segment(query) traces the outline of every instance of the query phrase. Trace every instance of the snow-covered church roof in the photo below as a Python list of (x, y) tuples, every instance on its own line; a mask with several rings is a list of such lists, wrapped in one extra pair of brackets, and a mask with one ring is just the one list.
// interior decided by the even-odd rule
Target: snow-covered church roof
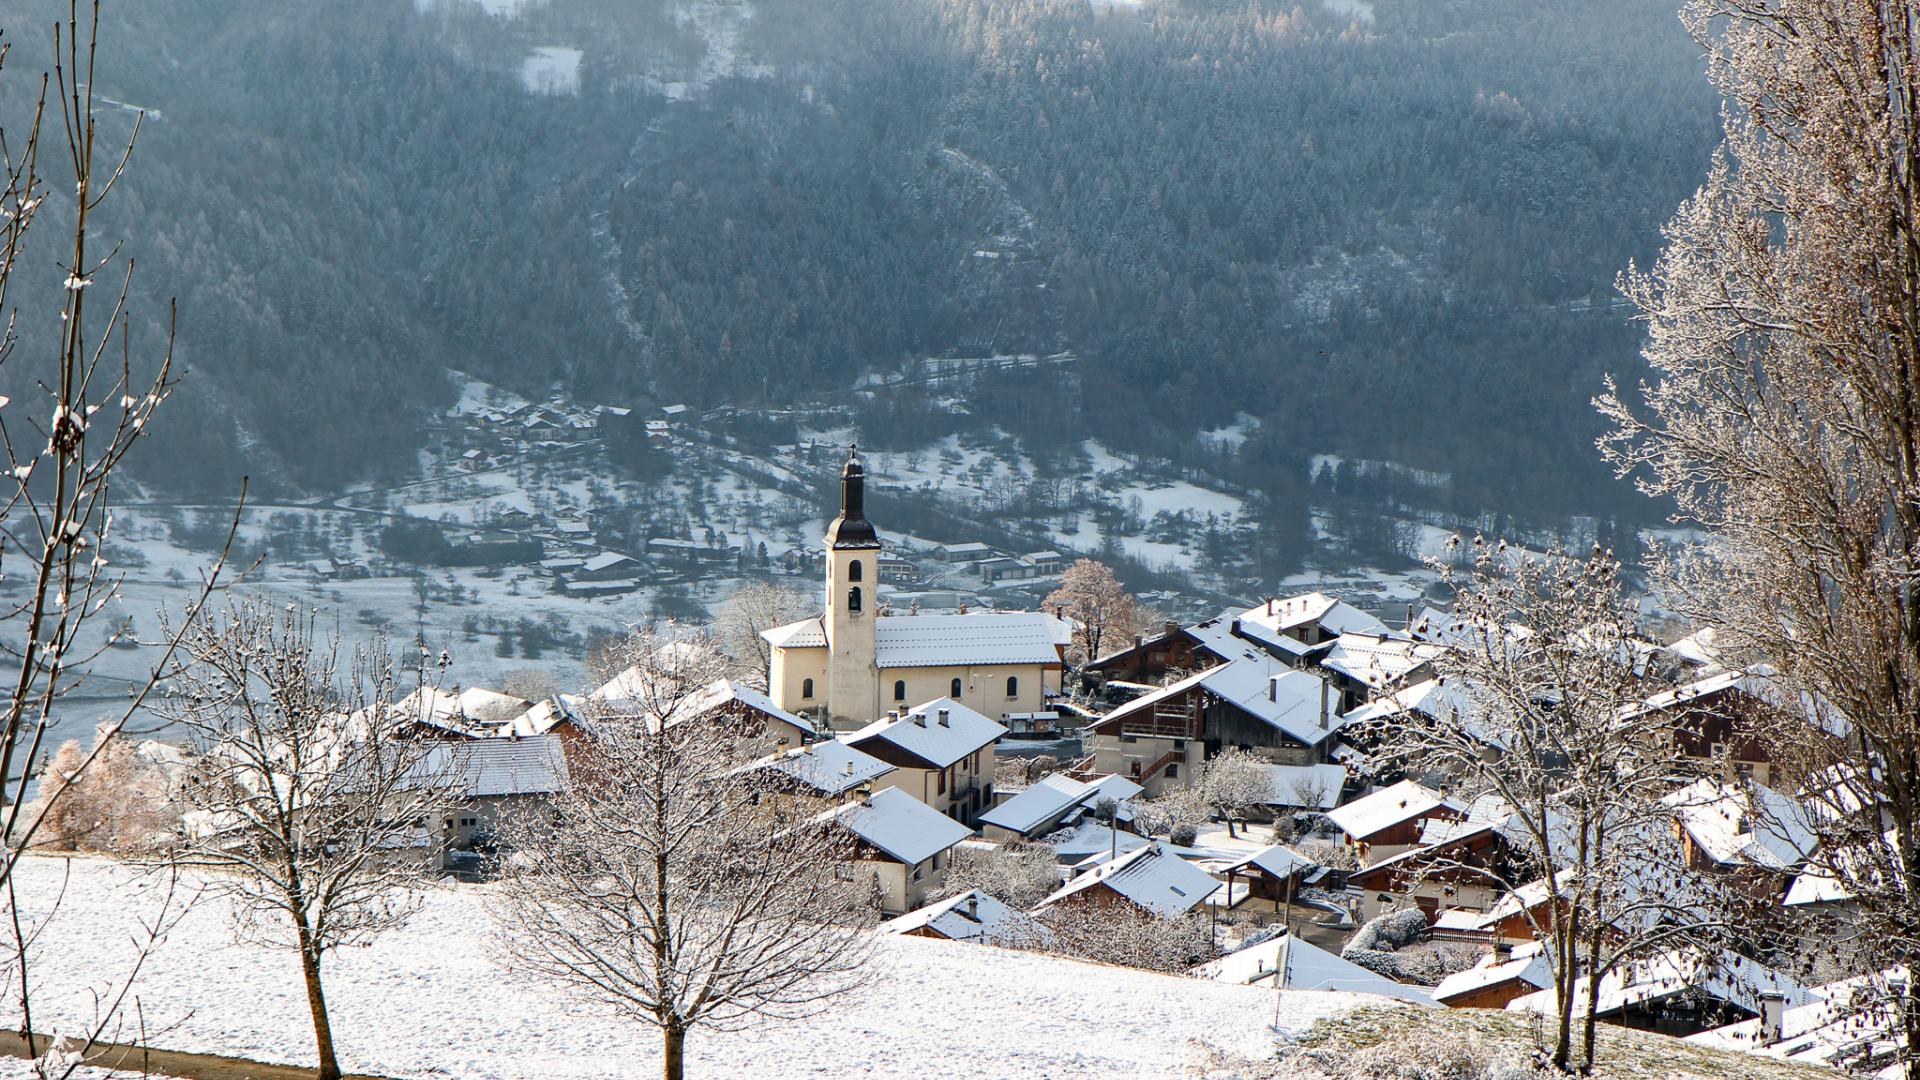
[[(951, 615), (903, 615), (875, 617), (875, 662), (878, 668), (1057, 664), (1061, 661), (1058, 649), (1072, 629), (1065, 621), (1042, 612), (983, 612)], [(816, 616), (764, 631), (762, 637), (775, 649), (826, 648), (827, 640), (821, 618)]]

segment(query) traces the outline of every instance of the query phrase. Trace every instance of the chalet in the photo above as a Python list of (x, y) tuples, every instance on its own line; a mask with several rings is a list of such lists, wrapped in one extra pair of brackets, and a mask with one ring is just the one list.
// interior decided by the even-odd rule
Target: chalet
[(1552, 986), (1552, 970), (1543, 946), (1536, 941), (1511, 950), (1497, 949), (1487, 954), (1472, 968), (1449, 975), (1430, 991), (1437, 1003), (1455, 1008), (1505, 1009), (1511, 1002), (1521, 997)]
[(457, 462), (458, 467), (467, 471), (478, 471), (488, 468), (491, 464), (485, 451), (477, 448), (466, 450), (459, 456)]
[(1202, 671), (1119, 707), (1086, 729), (1085, 737), (1096, 771), (1121, 774), (1144, 786), (1151, 796), (1190, 783), (1194, 767), (1232, 746), (1248, 750), (1275, 764), (1303, 765), (1322, 762), (1345, 719), (1333, 709), (1329, 686), (1315, 674), (1293, 670), (1250, 647), (1234, 661)]
[(950, 699), (937, 699), (906, 712), (892, 714), (845, 736), (844, 743), (895, 767), (878, 781), (880, 787), (899, 788), (933, 809), (971, 826), (983, 809), (991, 805), (996, 742), (1007, 732), (999, 723)]
[(1688, 785), (1662, 799), (1674, 818), (1676, 833), (1688, 866), (1697, 871), (1740, 873), (1757, 878), (1762, 887), (1782, 893), (1787, 886), (1786, 878), (1796, 872), (1814, 850), (1815, 834), (1806, 810), (1793, 799), (1754, 782), (1735, 783), (1708, 777)]
[(854, 452), (842, 468), (841, 514), (831, 523), (825, 538), (827, 612), (763, 632), (772, 652), (769, 679), (773, 699), (785, 710), (824, 713), (839, 731), (867, 724), (889, 709), (905, 708), (909, 702), (944, 697), (987, 716), (1039, 712), (1059, 693), (1071, 623), (1041, 612), (991, 612), (968, 615), (879, 615), (876, 581), (882, 541), (864, 513), (864, 466)]
[(934, 549), (934, 556), (940, 561), (948, 563), (974, 562), (992, 557), (996, 554), (991, 546), (982, 542), (957, 543), (937, 545)]
[[(1789, 976), (1731, 951), (1712, 952), (1685, 946), (1626, 963), (1603, 975), (1591, 999), (1596, 1018), (1626, 1027), (1683, 1037), (1759, 1016), (1769, 1000), (1791, 1009), (1813, 1003), (1813, 994)], [(1508, 1011), (1552, 1014), (1554, 993), (1548, 988), (1516, 998), (1506, 1006)], [(1574, 1006), (1578, 1015), (1589, 1006), (1588, 980), (1576, 981)]]
[(1030, 839), (1073, 825), (1083, 816), (1093, 812), (1102, 799), (1110, 799), (1122, 805), (1142, 792), (1140, 786), (1120, 776), (1106, 776), (1093, 780), (1077, 780), (1060, 772), (1044, 778), (979, 816), (984, 836), (991, 840)]
[(603, 552), (587, 558), (566, 577), (566, 586), (569, 592), (586, 594), (630, 591), (639, 587), (643, 564), (629, 556), (613, 552)]
[(976, 889), (959, 893), (881, 924), (878, 929), (884, 933), (1014, 947), (1046, 939), (1046, 929), (1039, 921)]
[[(1329, 870), (1283, 845), (1274, 845), (1223, 866), (1230, 909), (1248, 908), (1278, 912), (1297, 901), (1302, 888), (1333, 885)], [(1236, 896), (1235, 886), (1243, 880), (1247, 886), (1243, 894)]]
[(1407, 851), (1418, 844), (1423, 826), (1431, 819), (1461, 821), (1467, 817), (1466, 807), (1456, 800), (1409, 780), (1372, 793), (1338, 808), (1328, 814), (1329, 819), (1346, 833), (1362, 864), (1366, 865)]
[[(898, 582), (911, 580), (917, 577), (919, 572), (918, 565), (911, 560), (896, 556), (882, 555), (877, 560), (881, 580)], [(817, 570), (820, 561), (818, 556), (808, 552), (808, 563), (810, 568)]]
[(449, 688), (423, 687), (393, 705), (393, 718), (402, 725), (401, 734), (411, 737), (469, 739), (487, 736), (497, 726), (508, 723), (533, 707), (533, 703), (515, 696), (480, 688)]
[(1374, 699), (1433, 678), (1432, 662), (1446, 652), (1445, 647), (1416, 641), (1398, 635), (1350, 632), (1340, 635), (1318, 658), (1319, 666), (1340, 693), (1343, 712), (1353, 710)]
[(1229, 662), (1248, 654), (1249, 646), (1294, 667), (1310, 652), (1308, 646), (1243, 616), (1221, 616), (1186, 627), (1170, 622), (1153, 638), (1134, 638), (1132, 643), (1089, 663), (1085, 670), (1105, 679), (1144, 683), (1158, 682), (1172, 674), (1192, 672)]
[(1245, 625), (1256, 626), (1307, 645), (1316, 645), (1347, 634), (1385, 635), (1388, 629), (1380, 620), (1345, 602), (1317, 592), (1284, 599), (1271, 599), (1244, 612), (1239, 618)]
[(1361, 917), (1368, 920), (1411, 900), (1434, 923), (1444, 908), (1485, 913), (1502, 898), (1503, 891), (1494, 882), (1510, 878), (1519, 857), (1505, 822), (1429, 822), (1421, 845), (1367, 865), (1346, 875), (1349, 888), (1361, 890)]
[(1195, 910), (1219, 889), (1221, 885), (1200, 868), (1169, 852), (1159, 842), (1151, 842), (1078, 875), (1036, 907), (1035, 914), (1062, 907), (1092, 907), (1098, 909), (1128, 909), (1147, 917), (1177, 916)]
[(1190, 975), (1222, 982), (1289, 990), (1333, 991), (1379, 995), (1429, 1007), (1436, 1004), (1423, 989), (1402, 984), (1353, 963), (1288, 933), (1244, 947), (1235, 952), (1191, 969)]
[(488, 738), (444, 744), (426, 753), (414, 771), (438, 784), (451, 773), (460, 804), (442, 819), (439, 845), (450, 868), (463, 862), (457, 854), (487, 846), (498, 835), (503, 818), (538, 811), (549, 799), (566, 790), (570, 777), (561, 738), (552, 735), (529, 738)]
[(847, 832), (856, 844), (849, 871), (869, 875), (880, 895), (883, 913), (897, 915), (922, 907), (929, 895), (938, 895), (951, 859), (951, 848), (970, 835), (969, 828), (934, 810), (895, 786), (874, 791), (871, 795), (826, 812), (830, 820)]
[(1771, 782), (1772, 767), (1765, 740), (1757, 736), (1764, 713), (1791, 709), (1805, 713), (1811, 723), (1832, 729), (1832, 718), (1823, 718), (1810, 702), (1790, 700), (1791, 694), (1769, 670), (1758, 668), (1750, 671), (1722, 670), (1650, 698), (1631, 711), (1634, 715), (1656, 712), (1671, 718), (1677, 745), (1689, 758), (1730, 768), (1763, 784)]

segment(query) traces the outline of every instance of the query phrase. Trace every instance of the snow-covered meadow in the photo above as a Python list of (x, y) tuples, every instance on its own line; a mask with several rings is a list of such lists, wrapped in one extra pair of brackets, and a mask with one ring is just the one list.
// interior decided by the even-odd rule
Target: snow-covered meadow
[[(694, 1036), (689, 1049), (690, 1073), (740, 1078), (841, 1077), (1163, 1077), (1183, 1074), (1212, 1050), (1242, 1060), (1268, 1058), (1280, 1038), (1304, 1032), (1317, 1021), (1385, 1001), (1365, 995), (1268, 990), (1153, 974), (982, 946), (886, 936), (879, 941), (870, 984), (810, 1021)], [(432, 891), (412, 923), (368, 946), (339, 952), (327, 972), (327, 990), (344, 1066), (386, 1076), (563, 1080), (657, 1074), (659, 1041), (651, 1029), (561, 997), (555, 990), (504, 970), (490, 947), (485, 886), (461, 886)], [(235, 942), (225, 905), (207, 900), (185, 912), (150, 956), (135, 988), (140, 1010), (157, 1046), (292, 1064), (312, 1063), (306, 1002), (293, 956)], [(95, 991), (129, 968), (141, 917), (151, 918), (159, 901), (158, 884), (108, 860), (33, 857), (16, 871), (23, 913), (38, 917), (65, 882), (65, 897), (39, 937), (33, 975), (37, 1027), (75, 1032), (93, 1016)]]

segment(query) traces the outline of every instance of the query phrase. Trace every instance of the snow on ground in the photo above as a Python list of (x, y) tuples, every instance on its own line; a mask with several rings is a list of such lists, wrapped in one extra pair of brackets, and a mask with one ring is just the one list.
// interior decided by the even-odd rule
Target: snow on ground
[(535, 46), (521, 64), (521, 83), (530, 93), (569, 96), (578, 94), (581, 62), (583, 54), (580, 49), (562, 46)]
[(1348, 16), (1362, 23), (1373, 24), (1375, 17), (1374, 4), (1369, 0), (1322, 0), (1323, 6), (1333, 14)]
[[(1234, 1057), (1262, 1059), (1273, 1053), (1276, 1033), (1289, 1035), (1383, 999), (1357, 994), (1273, 991), (1088, 964), (975, 945), (888, 936), (878, 940), (872, 983), (813, 1020), (730, 1033), (698, 1033), (689, 1041), (689, 1070), (696, 1075), (754, 1078), (966, 1075), (986, 1077), (1157, 1077), (1183, 1074), (1206, 1044)], [(658, 1073), (658, 1036), (647, 1027), (565, 999), (553, 989), (502, 970), (488, 944), (484, 885), (434, 890), (407, 928), (334, 956), (326, 978), (334, 1030), (347, 1069), (393, 1076), (565, 1080)], [(170, 1027), (165, 1048), (236, 1055), (291, 1064), (311, 1064), (310, 1030), (296, 963), (290, 954), (235, 943), (225, 905), (207, 900), (186, 913), (147, 962), (137, 988), (148, 1027)], [(62, 905), (48, 922), (33, 971), (41, 1026), (75, 1028), (92, 1014), (92, 988), (127, 969), (137, 919), (153, 911), (156, 887), (126, 868), (99, 859), (76, 859)], [(35, 856), (15, 872), (26, 913), (42, 913), (61, 881), (64, 860)]]

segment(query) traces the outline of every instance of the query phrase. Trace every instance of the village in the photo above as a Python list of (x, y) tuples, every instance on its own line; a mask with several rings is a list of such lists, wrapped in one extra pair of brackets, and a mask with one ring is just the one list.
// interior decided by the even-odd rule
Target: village
[[(1492, 796), (1454, 793), (1382, 756), (1394, 732), (1460, 725), (1489, 762), (1520, 749), (1473, 715), (1489, 698), (1446, 671), (1488, 628), (1437, 606), (1408, 607), (1393, 623), (1322, 591), (1272, 597), (1190, 623), (1156, 617), (1091, 560), (1063, 567), (1054, 551), (1007, 553), (978, 542), (933, 546), (920, 559), (1047, 583), (1050, 593), (1028, 608), (998, 607), (980, 596), (923, 610), (921, 563), (896, 556), (885, 523), (867, 519), (865, 466), (857, 449), (843, 454), (834, 517), (818, 550), (777, 556), (821, 580), (822, 607), (795, 620), (751, 627), (760, 650), (720, 642), (693, 625), (664, 624), (661, 642), (594, 686), (536, 697), (484, 686), (426, 685), (391, 706), (389, 735), (453, 769), (456, 799), (403, 838), (451, 888), (486, 887), (514, 857), (515, 843), (582, 779), (604, 773), (605, 733), (622, 718), (654, 716), (660, 726), (716, 722), (746, 733), (752, 751), (734, 767), (765, 779), (767, 796), (799, 816), (832, 822), (846, 879), (864, 883), (879, 933), (1062, 955), (1276, 991), (1340, 991), (1424, 1007), (1551, 1015), (1557, 978), (1578, 977), (1579, 1007), (1601, 1022), (1773, 1057), (1858, 1068), (1886, 1058), (1902, 1038), (1869, 988), (1901, 974), (1852, 970), (1814, 934), (1844, 934), (1853, 897), (1811, 867), (1822, 793), (1775, 770), (1755, 725), (1803, 707), (1778, 691), (1767, 669), (1728, 666), (1710, 634), (1628, 641), (1632, 722), (1667, 733), (1675, 756), (1651, 826), (1675, 859), (1610, 879), (1609, 887), (1679, 892), (1678, 874), (1739, 896), (1758, 936), (1658, 935), (1618, 949), (1606, 971), (1556, 962), (1554, 911), (1572, 880), (1529, 827), (1527, 808)], [(231, 849), (245, 832), (181, 793), (220, 746), (142, 743), (130, 774), (144, 804), (176, 808), (145, 825)], [(582, 596), (636, 582), (643, 565), (544, 553)], [(738, 556), (736, 549), (653, 542), (646, 565)], [(691, 634), (718, 662), (663, 702)], [(99, 848), (80, 831), (66, 838), (50, 824), (51, 847)]]

